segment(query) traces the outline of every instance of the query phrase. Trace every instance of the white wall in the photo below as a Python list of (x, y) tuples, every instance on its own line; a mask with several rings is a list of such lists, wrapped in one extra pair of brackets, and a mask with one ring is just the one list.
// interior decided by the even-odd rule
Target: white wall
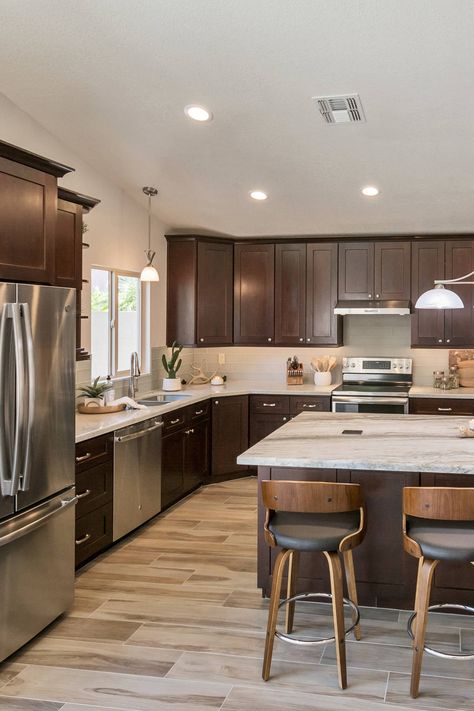
[[(87, 240), (92, 246), (83, 253), (84, 261), (83, 274), (87, 279), (91, 264), (140, 272), (144, 265), (145, 256), (143, 250), (147, 249), (147, 199), (142, 192), (142, 185), (137, 185), (136, 201), (129, 197), (120, 187), (88, 165), (71, 149), (58, 140), (30, 116), (21, 110), (6, 97), (0, 93), (0, 139), (73, 167), (75, 172), (58, 181), (60, 185), (100, 199), (101, 203), (84, 217), (88, 227)], [(157, 252), (155, 259), (160, 275), (161, 283), (151, 285), (151, 346), (162, 346), (165, 342), (166, 249), (166, 242), (163, 235), (168, 228), (154, 217), (152, 228), (152, 246)], [(83, 347), (88, 349), (90, 345), (90, 329), (88, 320), (83, 321)], [(90, 298), (87, 284), (83, 291), (83, 313), (88, 314)], [(143, 184), (159, 185), (159, 176), (144, 176)], [(159, 202), (159, 196), (153, 199)], [(84, 373), (86, 366), (81, 366)]]

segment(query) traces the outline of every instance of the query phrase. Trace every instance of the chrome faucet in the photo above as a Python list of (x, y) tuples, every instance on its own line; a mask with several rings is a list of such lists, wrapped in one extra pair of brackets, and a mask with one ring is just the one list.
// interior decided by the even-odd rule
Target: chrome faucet
[(139, 358), (137, 352), (132, 352), (131, 355), (130, 372), (129, 381), (128, 396), (134, 399), (138, 388), (138, 377), (141, 373), (139, 365)]

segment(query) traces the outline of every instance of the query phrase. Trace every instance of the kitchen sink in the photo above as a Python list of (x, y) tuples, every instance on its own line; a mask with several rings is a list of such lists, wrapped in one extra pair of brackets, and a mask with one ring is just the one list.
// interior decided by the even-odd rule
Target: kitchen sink
[(144, 405), (150, 407), (154, 407), (159, 405), (163, 405), (181, 400), (185, 400), (191, 396), (187, 394), (156, 394), (148, 397), (144, 399), (137, 400), (138, 404)]

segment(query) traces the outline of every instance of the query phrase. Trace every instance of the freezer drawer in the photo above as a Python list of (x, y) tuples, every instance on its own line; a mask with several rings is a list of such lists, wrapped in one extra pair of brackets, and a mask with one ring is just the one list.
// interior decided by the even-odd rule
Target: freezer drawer
[(163, 423), (160, 418), (155, 418), (114, 432), (114, 491), (113, 536), (114, 541), (130, 532), (160, 512), (161, 508), (161, 440)]
[(0, 662), (31, 639), (69, 607), (73, 600), (74, 578), (74, 535), (76, 498), (72, 487), (53, 499), (0, 523)]

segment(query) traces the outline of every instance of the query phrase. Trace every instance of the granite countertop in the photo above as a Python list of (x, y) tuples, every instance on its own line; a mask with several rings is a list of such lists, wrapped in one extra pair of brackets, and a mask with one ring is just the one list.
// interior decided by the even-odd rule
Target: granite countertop
[(439, 398), (470, 399), (474, 399), (474, 388), (462, 387), (450, 390), (443, 390), (436, 388), (424, 386), (415, 386), (410, 387), (409, 397), (432, 398)]
[[(223, 397), (236, 395), (257, 394), (330, 396), (333, 390), (337, 387), (338, 383), (327, 386), (317, 386), (313, 384), (295, 385), (278, 384), (273, 381), (267, 382), (254, 382), (246, 380), (237, 380), (226, 383), (222, 386), (200, 385), (186, 386), (178, 393), (188, 396), (172, 403), (150, 407), (143, 410), (126, 410), (122, 412), (98, 415), (90, 415), (76, 414), (76, 443), (102, 435), (183, 407), (192, 404), (214, 397)], [(151, 392), (137, 392), (137, 399), (144, 399), (149, 395), (165, 392), (161, 390), (155, 390)]]
[[(407, 415), (302, 413), (262, 440), (238, 457), (237, 464), (257, 466), (318, 468), (474, 474), (474, 439), (457, 437), (458, 427), (469, 422), (470, 417), (449, 417), (414, 415)], [(362, 434), (341, 435), (343, 429), (362, 430)]]

